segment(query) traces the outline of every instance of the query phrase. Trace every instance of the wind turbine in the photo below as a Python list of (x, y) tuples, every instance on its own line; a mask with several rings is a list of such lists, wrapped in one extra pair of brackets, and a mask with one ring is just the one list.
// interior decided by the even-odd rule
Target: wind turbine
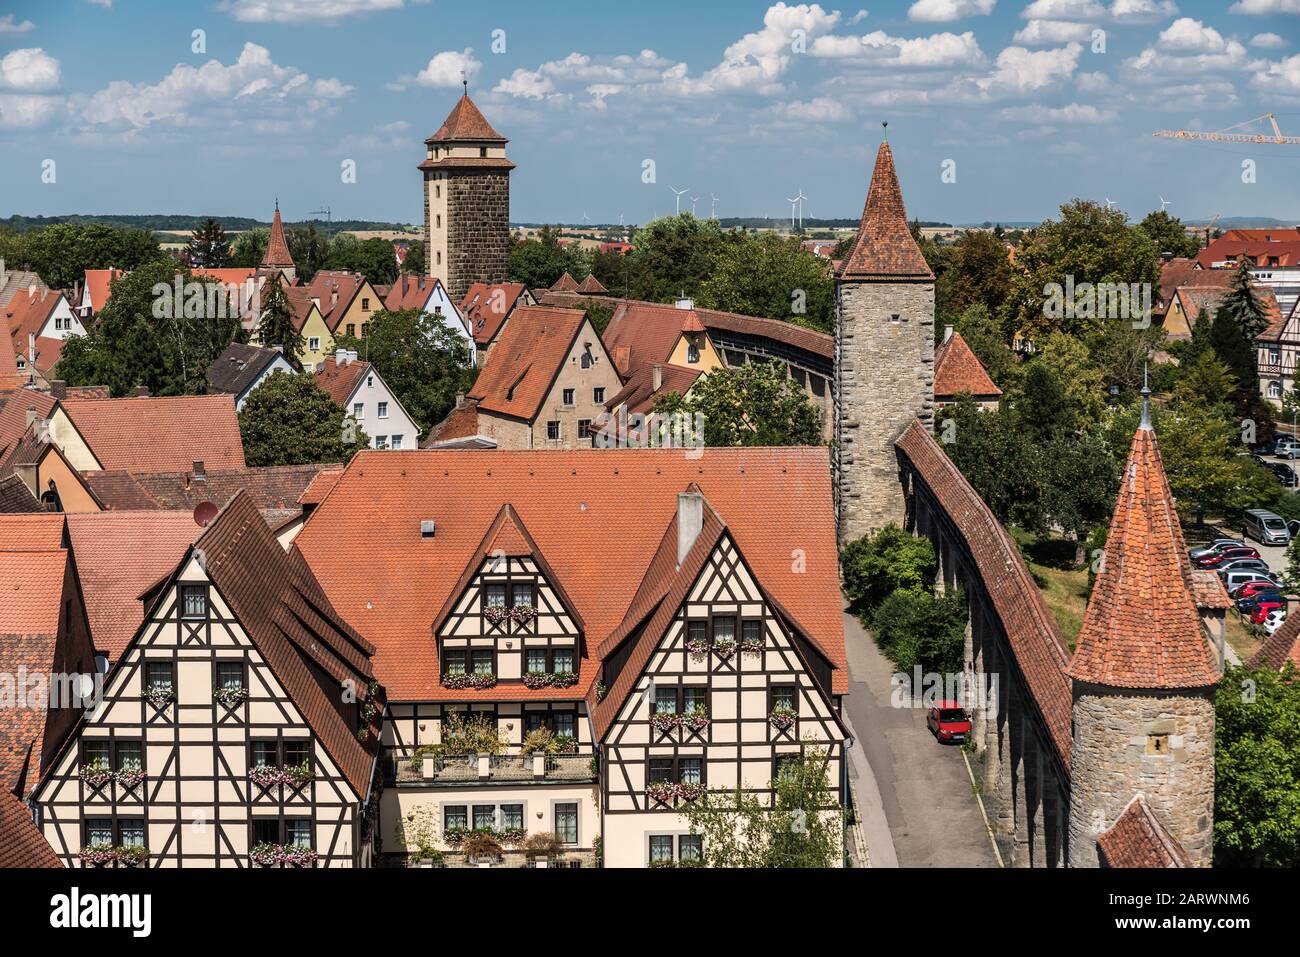
[(693, 217), (696, 215), (696, 205), (699, 199), (699, 196), (691, 196), (691, 213)]
[(670, 186), (670, 190), (676, 195), (676, 215), (680, 217), (680, 204), (681, 196), (685, 194), (689, 191), (689, 187), (679, 190)]
[(1108, 196), (1105, 201), (1105, 208), (1109, 211), (1112, 206), (1115, 205), (1113, 201), (1111, 201)]
[(1163, 196), (1160, 196), (1160, 211), (1163, 212), (1170, 203), (1164, 199)]
[(711, 202), (711, 218), (715, 220), (717, 219), (716, 212), (716, 206), (718, 201), (718, 197), (712, 193), (710, 194)]
[(793, 233), (796, 228), (796, 209), (798, 202), (798, 197), (786, 198), (787, 201), (791, 203), (791, 227)]
[(796, 199), (799, 205), (799, 231), (802, 232), (803, 226), (803, 203), (807, 198), (800, 186)]

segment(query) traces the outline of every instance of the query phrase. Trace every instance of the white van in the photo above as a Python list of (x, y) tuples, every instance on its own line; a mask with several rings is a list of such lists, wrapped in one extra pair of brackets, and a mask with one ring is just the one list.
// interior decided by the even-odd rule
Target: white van
[(1244, 526), (1246, 535), (1265, 545), (1287, 545), (1292, 538), (1285, 520), (1271, 511), (1260, 509), (1253, 509), (1246, 512)]

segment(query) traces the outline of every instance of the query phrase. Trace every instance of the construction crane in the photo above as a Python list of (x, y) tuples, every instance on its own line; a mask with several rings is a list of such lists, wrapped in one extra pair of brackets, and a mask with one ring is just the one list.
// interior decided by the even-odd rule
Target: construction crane
[[(1278, 145), (1300, 145), (1300, 136), (1283, 136), (1273, 113), (1267, 113), (1259, 117), (1213, 132), (1207, 132), (1183, 130), (1164, 130), (1153, 133), (1155, 137), (1226, 142)], [(1233, 132), (1256, 124), (1261, 124), (1267, 120), (1273, 131), (1271, 136), (1264, 132), (1251, 133)]]
[(309, 215), (324, 215), (326, 218), (327, 227), (331, 221), (331, 210), (328, 206), (323, 209), (309, 212)]

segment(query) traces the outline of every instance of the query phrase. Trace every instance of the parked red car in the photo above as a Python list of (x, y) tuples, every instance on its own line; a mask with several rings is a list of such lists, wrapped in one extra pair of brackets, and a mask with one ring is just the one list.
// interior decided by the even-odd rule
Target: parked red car
[(1261, 592), (1277, 591), (1280, 586), (1267, 580), (1249, 581), (1239, 587), (1230, 595), (1236, 600), (1240, 600), (1252, 597)]
[(1285, 611), (1288, 603), (1284, 600), (1262, 602), (1255, 606), (1250, 615), (1250, 620), (1255, 624), (1263, 624), (1268, 615), (1274, 610), (1281, 609)]
[(1223, 563), (1232, 559), (1246, 558), (1259, 559), (1259, 552), (1255, 548), (1248, 546), (1236, 546), (1227, 548), (1215, 553), (1199, 557), (1194, 560), (1197, 566), (1203, 568), (1215, 568)]
[(927, 715), (927, 726), (940, 742), (963, 743), (971, 732), (971, 722), (964, 708), (954, 702), (945, 701), (929, 708)]

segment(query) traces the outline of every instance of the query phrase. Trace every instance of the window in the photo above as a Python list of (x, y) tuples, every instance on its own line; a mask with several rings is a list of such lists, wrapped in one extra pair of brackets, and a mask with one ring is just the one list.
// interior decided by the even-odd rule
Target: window
[(559, 440), (561, 435), (560, 428), (560, 422), (556, 420), (547, 421), (546, 427), (547, 431), (547, 439), (551, 441)]
[(308, 350), (314, 352), (320, 351), (320, 337), (309, 337), (308, 342)]
[(702, 835), (681, 835), (678, 839), (678, 858), (680, 862), (699, 862), (702, 858)]
[(144, 820), (136, 818), (118, 820), (118, 844), (125, 847), (144, 847), (146, 843)]
[[(374, 375), (368, 375), (367, 380), (367, 388), (373, 388), (374, 384)], [(365, 330), (366, 326), (363, 323), (363, 335), (365, 334)]]
[(1276, 380), (1270, 380), (1268, 386), (1269, 396), (1273, 398), (1280, 398), (1282, 394), (1282, 387), (1280, 382)]
[(295, 767), (310, 766), (310, 757), (311, 745), (309, 739), (295, 738), (297, 739), (284, 739), (281, 743), (281, 755), (282, 765), (286, 767)]
[(558, 803), (554, 807), (554, 832), (557, 839), (563, 844), (574, 845), (578, 844), (578, 803)]
[(682, 688), (683, 700), (683, 712), (688, 714), (697, 709), (707, 709), (708, 688), (704, 686), (687, 686)]
[(254, 768), (261, 767), (274, 767), (279, 764), (278, 745), (276, 741), (251, 741), (251, 750), (250, 766)]
[(383, 419), (388, 418), (388, 403), (384, 401), (377, 402), (377, 410), (378, 418)]
[(605, 395), (606, 391), (604, 387), (598, 387), (593, 389), (593, 403), (603, 405), (605, 401)]
[(146, 665), (146, 691), (172, 691), (174, 687), (173, 676), (173, 663), (169, 661), (148, 661)]
[(700, 353), (698, 345), (692, 342), (688, 344), (687, 353), (687, 362), (691, 364), (698, 364), (700, 361)]
[(574, 666), (574, 652), (572, 648), (558, 648), (553, 650), (552, 655), (552, 670), (556, 672), (573, 672), (576, 670)]
[(486, 147), (480, 147), (480, 158), (487, 158), (488, 154), (488, 151)]
[(245, 690), (244, 669), (242, 661), (219, 661), (216, 665), (216, 689), (230, 691)]
[(392, 435), (390, 441), (390, 448), (396, 450), (402, 448), (403, 440), (403, 436), (399, 435)]
[(795, 687), (791, 685), (772, 685), (770, 689), (770, 695), (769, 710), (779, 707), (788, 708), (792, 710), (797, 710), (796, 705)]
[(463, 805), (449, 805), (444, 807), (443, 817), (444, 827), (444, 831), (455, 829), (464, 829), (468, 827), (467, 808)]
[(742, 640), (745, 642), (758, 642), (762, 641), (762, 622), (756, 619), (742, 620)]
[(651, 864), (672, 862), (674, 858), (674, 839), (672, 835), (649, 835), (649, 859)]
[(703, 782), (703, 758), (678, 758), (678, 782), (684, 784), (699, 784)]
[(466, 657), (464, 649), (450, 649), (443, 652), (443, 675), (454, 675), (465, 674)]
[(117, 771), (140, 770), (143, 766), (143, 757), (142, 742), (136, 741), (116, 740), (113, 745), (114, 761), (113, 768)]
[(476, 648), (471, 650), (471, 660), (473, 673), (479, 675), (494, 674), (494, 651), (490, 648)]
[(385, 435), (375, 436), (373, 448), (378, 449), (387, 449), (387, 436)]
[(346, 326), (346, 334), (350, 337), (355, 337), (356, 332), (356, 328), (355, 323), (347, 323)]
[(353, 404), (353, 418), (358, 421), (362, 421), (364, 418), (364, 403), (358, 402)]
[(82, 749), (82, 767), (99, 767), (105, 769), (111, 769), (110, 752), (110, 742), (106, 739), (100, 740), (89, 739), (83, 740)]
[(534, 603), (534, 593), (532, 584), (514, 584), (511, 589), (512, 593), (512, 605), (524, 605), (532, 607)]
[(506, 587), (504, 583), (488, 583), (484, 589), (484, 603), (485, 607), (504, 607), (506, 602)]
[(548, 671), (547, 650), (544, 648), (529, 648), (526, 653), (527, 661), (526, 671), (530, 673), (543, 673)]
[(309, 848), (313, 847), (312, 836), (312, 821), (306, 818), (292, 818), (282, 819), (271, 817), (257, 817), (252, 819), (252, 839), (253, 845), (266, 843)]
[(253, 844), (280, 844), (280, 830), (278, 818), (271, 818), (259, 817), (252, 820)]
[(182, 598), (182, 616), (187, 619), (206, 618), (207, 614), (207, 589), (205, 585), (199, 584), (186, 584), (181, 586)]
[(788, 752), (786, 753), (779, 753), (774, 756), (773, 763), (773, 780), (778, 779), (792, 767), (797, 767), (801, 762), (801, 755), (796, 752)]
[(572, 388), (567, 388), (562, 390), (562, 404), (567, 407), (575, 406), (576, 398), (576, 390)]
[(577, 717), (576, 712), (568, 711), (562, 711), (553, 713), (553, 731), (558, 736), (567, 736), (577, 741)]
[(712, 619), (713, 642), (724, 641), (734, 641), (735, 637), (735, 618), (731, 616), (722, 616)]
[(585, 351), (580, 358), (580, 368), (584, 370), (588, 369), (593, 365), (593, 360), (590, 351)]
[(501, 806), (501, 825), (503, 829), (514, 828), (524, 828), (523, 804), (507, 804)]
[(496, 809), (495, 805), (473, 805), (473, 826), (475, 830), (484, 829), (492, 829), (495, 825), (496, 813)]
[(655, 700), (654, 711), (658, 714), (672, 714), (677, 712), (677, 688), (671, 687), (657, 686), (655, 692)]
[(589, 443), (593, 441), (593, 437), (590, 430), (591, 423), (591, 419), (579, 419), (577, 423), (577, 430), (576, 434), (578, 442), (584, 442)]
[(368, 297), (362, 297), (362, 307), (363, 311), (370, 311), (370, 301)]
[[(368, 333), (368, 323), (361, 323), (361, 329), (360, 334), (362, 338), (366, 337)], [(370, 384), (373, 384), (373, 379), (372, 377)]]
[(286, 819), (284, 823), (284, 844), (295, 847), (312, 848), (311, 819)]
[(672, 782), (674, 777), (673, 758), (651, 758), (649, 762), (649, 783)]

